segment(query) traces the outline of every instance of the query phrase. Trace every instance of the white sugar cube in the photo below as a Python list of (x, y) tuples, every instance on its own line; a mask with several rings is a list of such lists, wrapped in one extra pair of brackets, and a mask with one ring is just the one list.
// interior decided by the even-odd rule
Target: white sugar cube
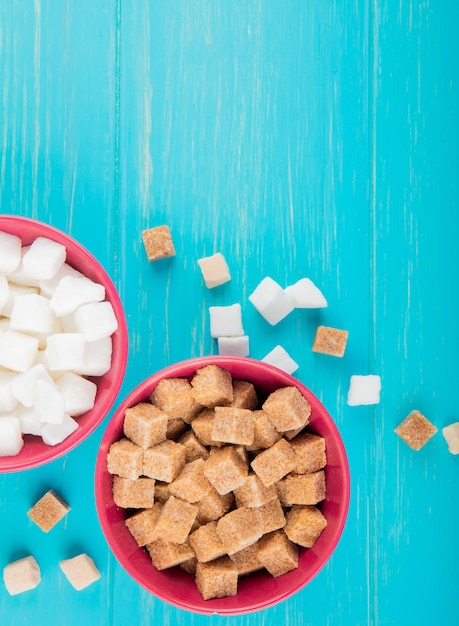
[(454, 455), (459, 454), (459, 422), (455, 422), (448, 425), (442, 428), (442, 434), (447, 444), (449, 452)]
[(44, 424), (37, 415), (35, 411), (34, 407), (22, 407), (18, 412), (18, 416), (20, 420), (20, 425), (23, 435), (28, 434), (37, 436), (41, 436), (42, 429)]
[(295, 283), (286, 287), (285, 291), (290, 298), (295, 308), (308, 308), (312, 309), (319, 308), (324, 308), (328, 306), (328, 303), (320, 289), (308, 278), (303, 278)]
[(78, 428), (78, 422), (67, 414), (64, 414), (64, 418), (60, 424), (45, 423), (42, 429), (41, 435), (45, 444), (53, 446), (62, 442)]
[(20, 262), (18, 266), (14, 271), (9, 273), (7, 276), (10, 282), (16, 285), (24, 286), (29, 287), (34, 287), (38, 289), (38, 279), (31, 274), (24, 266), (23, 260), (25, 255), (29, 250), (31, 246), (23, 246), (21, 252), (21, 258)]
[(290, 374), (291, 374), (299, 368), (299, 365), (293, 360), (285, 349), (281, 346), (277, 344), (262, 360), (262, 361), (274, 366)]
[(9, 299), (10, 291), (9, 284), (6, 275), (0, 273), (0, 316), (4, 308)]
[(23, 442), (20, 421), (18, 417), (14, 416), (2, 416), (0, 419), (0, 456), (14, 456), (18, 454), (22, 448)]
[(38, 380), (43, 380), (53, 385), (53, 381), (45, 367), (41, 364), (34, 365), (25, 372), (17, 374), (12, 382), (12, 392), (16, 400), (26, 407), (32, 407), (36, 400), (36, 385)]
[(368, 405), (372, 405), (380, 403), (381, 380), (379, 375), (351, 375), (347, 401), (349, 406)]
[(77, 373), (86, 376), (102, 376), (110, 370), (112, 353), (112, 337), (107, 337), (96, 341), (90, 342), (86, 342), (84, 352), (84, 361), (81, 367), (73, 369)]
[(74, 268), (67, 263), (63, 263), (59, 270), (52, 278), (48, 279), (43, 279), (39, 280), (39, 287), (42, 294), (51, 297), (54, 293), (57, 287), (62, 279), (69, 276), (74, 277), (83, 277), (84, 275), (79, 271)]
[(65, 412), (74, 417), (78, 416), (93, 408), (97, 391), (97, 387), (95, 383), (83, 377), (72, 372), (66, 372), (57, 382), (58, 388), (64, 399)]
[(85, 350), (85, 339), (83, 335), (79, 333), (58, 333), (48, 337), (47, 344), (45, 351), (48, 364), (51, 371), (78, 370), (83, 367)]
[(244, 335), (244, 331), (242, 321), (241, 305), (238, 303), (228, 306), (213, 306), (209, 307), (210, 321), (210, 332), (212, 337), (216, 338), (224, 336), (227, 337), (240, 336)]
[(15, 408), (18, 402), (16, 398), (13, 393), (13, 382), (18, 374), (13, 372), (6, 371), (0, 370), (0, 412), (11, 411)]
[(20, 295), (15, 298), (10, 320), (11, 329), (34, 334), (52, 333), (54, 322), (54, 313), (51, 308), (49, 299), (38, 294), (27, 294), (25, 295)]
[(38, 379), (35, 386), (36, 395), (34, 407), (35, 412), (40, 421), (52, 424), (60, 424), (64, 419), (65, 407), (65, 400), (54, 382), (49, 382), (44, 380)]
[(244, 356), (244, 357), (249, 355), (249, 337), (245, 335), (244, 336), (230, 337), (218, 337), (218, 350), (219, 354), (223, 355), (238, 356)]
[(87, 587), (91, 584), (100, 579), (100, 573), (93, 561), (88, 555), (83, 553), (70, 559), (64, 560), (59, 563), (61, 569), (72, 586), (79, 591)]
[(16, 595), (26, 591), (31, 590), (38, 586), (41, 580), (41, 575), (39, 565), (33, 556), (28, 556), (10, 563), (4, 567), (3, 574), (3, 580), (7, 590), (10, 595)]
[(38, 294), (38, 287), (23, 285), (19, 285), (9, 282), (9, 294), (8, 299), (4, 305), (2, 311), (2, 315), (9, 318), (11, 316), (16, 298), (18, 296), (28, 294)]
[(53, 294), (50, 301), (51, 307), (56, 314), (61, 317), (70, 315), (83, 305), (91, 303), (104, 301), (105, 295), (105, 287), (85, 277), (78, 277), (66, 276), (60, 281)]
[(0, 231), (0, 273), (10, 274), (17, 269), (21, 260), (22, 242), (18, 236), (6, 232)]
[(258, 311), (271, 325), (275, 325), (293, 311), (294, 307), (290, 298), (282, 287), (270, 277), (265, 277), (251, 294), (248, 299)]
[(28, 250), (23, 256), (22, 262), (24, 271), (37, 280), (49, 279), (56, 275), (60, 268), (66, 260), (66, 250), (65, 246), (46, 237), (37, 237), (33, 242)]
[(13, 371), (24, 372), (32, 366), (37, 355), (39, 342), (37, 338), (12, 330), (6, 330), (0, 337), (0, 365)]
[(93, 341), (110, 336), (117, 330), (118, 326), (117, 320), (112, 306), (109, 301), (86, 304), (77, 309), (74, 315), (74, 319), (76, 331), (84, 335), (86, 341)]
[(213, 288), (221, 285), (231, 280), (230, 272), (226, 261), (224, 257), (221, 253), (214, 253), (216, 254), (198, 259), (198, 264), (200, 268), (207, 288)]

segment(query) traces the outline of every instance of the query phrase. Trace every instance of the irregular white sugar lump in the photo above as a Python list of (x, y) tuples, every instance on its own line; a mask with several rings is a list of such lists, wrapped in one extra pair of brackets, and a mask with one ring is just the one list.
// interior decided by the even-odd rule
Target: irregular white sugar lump
[(23, 435), (28, 434), (32, 435), (41, 436), (42, 429), (44, 424), (40, 420), (35, 411), (34, 407), (21, 407), (19, 411), (18, 410), (18, 415), (20, 422), (21, 431)]
[(82, 366), (74, 369), (75, 373), (87, 376), (102, 376), (110, 370), (111, 366), (112, 349), (113, 343), (111, 337), (106, 337), (96, 341), (86, 342), (84, 352), (84, 360)]
[(249, 300), (257, 310), (271, 325), (275, 325), (293, 311), (294, 307), (290, 298), (282, 287), (270, 277), (265, 277), (248, 298)]
[(106, 301), (103, 302), (91, 303), (83, 305), (76, 310), (74, 315), (74, 319), (76, 331), (84, 335), (86, 341), (93, 341), (110, 336), (117, 330), (118, 326), (117, 320), (112, 306), (110, 302)]
[(24, 372), (32, 366), (37, 355), (39, 342), (37, 338), (10, 329), (4, 332), (0, 337), (0, 365), (13, 371)]
[(0, 412), (11, 411), (15, 408), (18, 403), (18, 401), (13, 392), (13, 385), (14, 381), (18, 374), (14, 372), (4, 371), (0, 370)]
[(53, 446), (62, 442), (78, 428), (78, 422), (67, 414), (64, 414), (64, 418), (61, 423), (57, 424), (48, 423), (44, 423), (41, 433), (42, 439), (45, 444)]
[(231, 277), (228, 265), (223, 255), (219, 252), (209, 256), (198, 259), (198, 264), (201, 270), (204, 281), (207, 288), (213, 288), (221, 285), (231, 280)]
[(7, 302), (3, 305), (2, 315), (6, 317), (10, 318), (12, 313), (16, 297), (20, 295), (29, 294), (38, 294), (38, 287), (23, 285), (19, 285), (9, 282), (9, 296)]
[(41, 580), (41, 575), (39, 565), (33, 556), (28, 556), (10, 563), (3, 568), (3, 580), (7, 590), (10, 595), (16, 595), (37, 587)]
[(238, 336), (243, 336), (244, 334), (242, 319), (241, 305), (237, 303), (229, 306), (213, 306), (209, 307), (210, 323), (210, 330), (212, 338)]
[(380, 403), (381, 380), (379, 375), (351, 375), (347, 401), (349, 406), (368, 405), (372, 405)]
[(85, 339), (81, 333), (58, 333), (48, 337), (47, 344), (45, 351), (50, 371), (77, 370), (82, 367), (84, 363)]
[(78, 416), (88, 411), (93, 408), (97, 391), (97, 387), (95, 383), (83, 377), (72, 372), (66, 372), (57, 382), (57, 386), (64, 400), (64, 404), (65, 412), (74, 417)]
[(442, 434), (447, 444), (449, 452), (454, 455), (459, 454), (459, 422), (455, 422), (448, 425), (442, 428)]
[(100, 573), (92, 559), (87, 554), (83, 553), (69, 559), (60, 561), (59, 565), (68, 580), (75, 589), (79, 591), (86, 588), (91, 584), (100, 579)]
[(249, 356), (249, 337), (245, 335), (241, 336), (233, 337), (218, 337), (217, 341), (218, 343), (218, 351), (220, 355), (241, 356)]
[(51, 308), (49, 299), (38, 294), (26, 294), (20, 295), (15, 298), (11, 314), (10, 323), (11, 328), (18, 331), (35, 334), (52, 333), (54, 322), (54, 313)]
[(41, 279), (38, 284), (42, 294), (48, 296), (46, 297), (51, 297), (54, 293), (57, 287), (62, 279), (69, 276), (74, 277), (83, 277), (84, 275), (79, 271), (74, 268), (67, 263), (64, 263), (60, 268), (55, 276), (49, 279)]
[(6, 275), (0, 273), (0, 316), (4, 308), (9, 299), (10, 289), (8, 281)]
[(12, 392), (16, 400), (26, 407), (32, 407), (36, 400), (36, 385), (38, 380), (44, 380), (53, 385), (53, 380), (46, 369), (43, 364), (36, 364), (26, 371), (22, 373), (17, 374), (12, 382)]
[(326, 308), (328, 303), (320, 289), (310, 279), (305, 277), (293, 284), (286, 287), (285, 291), (291, 300), (295, 308)]
[(30, 246), (29, 250), (23, 255), (22, 263), (25, 272), (37, 280), (49, 279), (56, 275), (60, 268), (66, 260), (66, 250), (65, 246), (46, 237), (37, 237)]
[(2, 416), (0, 419), (0, 456), (14, 456), (18, 454), (22, 448), (23, 442), (21, 427), (19, 418), (14, 416)]
[(9, 274), (17, 269), (21, 260), (22, 244), (21, 238), (13, 234), (0, 231), (0, 273)]
[(35, 412), (40, 421), (43, 422), (53, 424), (60, 424), (64, 420), (65, 410), (65, 400), (54, 382), (50, 383), (44, 380), (36, 380), (36, 397), (34, 406)]
[(60, 317), (69, 315), (73, 313), (80, 307), (85, 304), (104, 301), (105, 295), (105, 287), (85, 277), (79, 277), (67, 276), (62, 279), (56, 288), (50, 300), (50, 305), (55, 314)]
[(283, 347), (277, 344), (274, 349), (269, 352), (265, 357), (260, 360), (274, 366), (290, 374), (291, 374), (299, 368), (299, 365), (294, 361)]

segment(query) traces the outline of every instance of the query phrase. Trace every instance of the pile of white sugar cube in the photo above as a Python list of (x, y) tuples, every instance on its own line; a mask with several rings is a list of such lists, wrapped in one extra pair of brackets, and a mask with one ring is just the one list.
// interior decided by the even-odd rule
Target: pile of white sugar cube
[(12, 456), (19, 453), (24, 443), (23, 434), (40, 436), (44, 443), (53, 446), (60, 443), (79, 427), (76, 418), (94, 407), (97, 384), (88, 378), (101, 376), (110, 370), (112, 355), (112, 335), (119, 326), (111, 303), (105, 299), (105, 287), (93, 281), (67, 263), (67, 251), (65, 246), (46, 237), (38, 237), (29, 245), (24, 245), (20, 237), (0, 230), (0, 456)]

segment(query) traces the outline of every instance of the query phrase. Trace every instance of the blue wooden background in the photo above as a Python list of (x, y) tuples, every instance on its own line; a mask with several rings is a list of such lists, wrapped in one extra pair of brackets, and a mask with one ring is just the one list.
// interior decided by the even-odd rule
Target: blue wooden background
[[(169, 607), (133, 583), (111, 555), (98, 524), (93, 495), (93, 469), (104, 424), (79, 448), (42, 469), (0, 476), (0, 566), (32, 552), (41, 565), (43, 580), (37, 589), (12, 598), (0, 585), (0, 624), (5, 625), (114, 626), (235, 624), (309, 626), (458, 625), (459, 560), (459, 458), (448, 453), (440, 428), (459, 419), (457, 399), (459, 179), (459, 2), (449, 0), (1, 0), (0, 9), (0, 212), (39, 218), (73, 235), (97, 256), (114, 280), (125, 305), (130, 337), (129, 363), (118, 401), (149, 374), (177, 360), (217, 351), (209, 332), (208, 306), (240, 302), (253, 358), (261, 358), (280, 343), (300, 365), (295, 375), (320, 397), (334, 417), (347, 447), (352, 477), (351, 503), (347, 525), (337, 550), (321, 573), (294, 598), (261, 613), (231, 618), (199, 616)], [(249, 304), (248, 295), (267, 274), (285, 286), (306, 275), (320, 285), (330, 305), (323, 311), (297, 311), (273, 328)], [(26, 511), (48, 487), (57, 490), (73, 508), (66, 519), (46, 536), (27, 518)], [(420, 452), (413, 452), (392, 431), (414, 407), (421, 410), (440, 430)], [(92, 555), (102, 574), (101, 580), (78, 594), (61, 574), (57, 562), (81, 551)], [(170, 226), (178, 253), (173, 260), (148, 264), (140, 237), (141, 229), (164, 223)], [(381, 374), (381, 404), (370, 407), (350, 407), (345, 403), (350, 374)], [(343, 360), (311, 353), (313, 333), (319, 323), (349, 330), (348, 348)], [(196, 259), (220, 250), (230, 265), (233, 281), (215, 290), (205, 289)]]

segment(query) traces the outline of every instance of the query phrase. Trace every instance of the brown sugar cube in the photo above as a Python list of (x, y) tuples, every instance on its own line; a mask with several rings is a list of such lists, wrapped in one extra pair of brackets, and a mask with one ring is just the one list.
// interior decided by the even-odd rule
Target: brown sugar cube
[(194, 556), (180, 563), (180, 566), (183, 570), (192, 575), (195, 576), (196, 572), (197, 560), (198, 559)]
[(262, 533), (266, 534), (284, 527), (286, 522), (283, 508), (278, 498), (276, 498), (258, 508), (259, 521), (261, 525)]
[(212, 489), (207, 493), (205, 498), (200, 502), (198, 504), (199, 508), (196, 520), (202, 524), (217, 520), (230, 510), (234, 504), (234, 496), (232, 491), (226, 494), (220, 495), (216, 489), (212, 487)]
[(234, 444), (249, 445), (253, 443), (254, 433), (254, 426), (255, 416), (251, 410), (232, 407), (223, 407), (217, 406), (215, 409), (215, 416), (211, 436), (214, 441)]
[(123, 427), (125, 436), (142, 448), (147, 448), (166, 440), (168, 419), (168, 415), (151, 403), (141, 402), (134, 406), (126, 409)]
[(39, 526), (42, 531), (46, 533), (50, 531), (70, 510), (70, 506), (56, 494), (54, 490), (49, 490), (30, 508), (27, 514), (32, 521)]
[(257, 450), (269, 448), (281, 438), (282, 434), (276, 430), (272, 423), (269, 419), (266, 412), (261, 409), (253, 411), (255, 419), (254, 424), (254, 436), (253, 443), (247, 447), (247, 450)]
[(278, 482), (277, 486), (280, 500), (283, 506), (290, 506), (294, 504), (307, 505), (312, 505), (316, 504), (324, 499), (326, 494), (325, 479), (325, 474), (323, 470), (317, 470), (319, 471), (307, 474), (290, 474)]
[(217, 523), (213, 521), (201, 526), (196, 530), (190, 534), (189, 542), (194, 551), (198, 561), (201, 562), (207, 562), (225, 555), (222, 543), (216, 529)]
[(233, 382), (233, 400), (231, 403), (232, 407), (254, 410), (258, 407), (258, 397), (254, 385), (247, 381), (234, 379)]
[(186, 455), (186, 461), (187, 463), (195, 460), (199, 458), (206, 459), (208, 458), (209, 454), (207, 447), (202, 444), (196, 436), (193, 430), (188, 430), (181, 435), (177, 442), (184, 446)]
[(257, 555), (260, 562), (274, 578), (280, 576), (298, 567), (298, 546), (289, 540), (285, 533), (281, 530), (278, 530), (264, 536), (259, 540)]
[(161, 481), (155, 481), (155, 485), (154, 498), (155, 502), (164, 503), (170, 496), (169, 483)]
[(261, 480), (266, 487), (273, 485), (287, 474), (292, 471), (295, 466), (296, 460), (295, 453), (288, 441), (282, 438), (269, 448), (259, 453), (251, 463), (251, 467)]
[(199, 442), (204, 446), (222, 446), (223, 442), (217, 442), (212, 439), (212, 434), (215, 417), (215, 409), (205, 409), (195, 418), (191, 424), (191, 427)]
[(178, 543), (168, 542), (161, 538), (157, 538), (145, 546), (150, 556), (153, 565), (160, 571), (166, 569), (179, 565), (194, 558), (194, 552), (188, 542)]
[(139, 509), (152, 507), (154, 503), (155, 483), (154, 479), (146, 477), (140, 477), (134, 480), (128, 479), (114, 474), (113, 479), (112, 493), (114, 502), (117, 506), (123, 508), (134, 508)]
[(169, 439), (176, 440), (187, 428), (187, 424), (180, 418), (170, 418), (167, 424), (166, 437)]
[(289, 386), (278, 389), (270, 394), (262, 406), (269, 419), (278, 431), (282, 432), (304, 427), (308, 423), (311, 410), (310, 405), (297, 388), (293, 386)]
[(96, 581), (100, 579), (101, 575), (94, 562), (87, 554), (83, 553), (72, 558), (60, 561), (59, 565), (64, 574), (73, 587), (78, 591), (83, 590)]
[(169, 415), (170, 418), (180, 418), (186, 423), (190, 423), (198, 414), (203, 407), (193, 398), (191, 385), (186, 378), (175, 377), (161, 380), (156, 387), (151, 396), (151, 400), (156, 406)]
[(171, 440), (166, 439), (165, 441), (145, 450), (143, 457), (143, 469), (142, 473), (146, 476), (165, 482), (170, 482), (176, 478), (183, 468), (185, 464), (185, 450), (183, 446)]
[(143, 230), (142, 233), (142, 237), (147, 257), (149, 261), (154, 261), (165, 258), (175, 256), (176, 253), (169, 227), (166, 225), (162, 225)]
[(234, 490), (235, 500), (237, 507), (259, 507), (274, 499), (278, 499), (276, 485), (271, 485), (270, 487), (266, 487), (255, 473), (251, 472), (246, 477), (244, 484)]
[(111, 444), (107, 457), (107, 471), (112, 474), (116, 474), (123, 477), (133, 480), (139, 477), (143, 472), (143, 449), (139, 446), (126, 438), (123, 438)]
[(311, 505), (293, 505), (291, 509), (286, 513), (286, 522), (284, 530), (289, 539), (295, 543), (307, 548), (312, 547), (326, 526), (328, 522), (317, 506)]
[(225, 556), (208, 563), (197, 563), (195, 580), (196, 585), (204, 600), (234, 596), (237, 594), (238, 573), (235, 566), (229, 557)]
[(157, 502), (151, 507), (137, 512), (125, 520), (126, 525), (139, 547), (144, 546), (154, 540), (154, 529), (159, 516), (162, 504)]
[(414, 410), (398, 425), (394, 432), (414, 450), (417, 451), (421, 449), (433, 435), (437, 432), (437, 428), (422, 414), (418, 410)]
[(232, 377), (230, 372), (216, 365), (211, 364), (198, 369), (191, 380), (192, 391), (192, 395), (198, 403), (209, 408), (213, 408), (218, 405), (222, 406), (230, 404), (233, 400), (233, 392)]
[(171, 495), (167, 501), (162, 506), (155, 528), (155, 539), (160, 538), (167, 542), (176, 543), (184, 543), (189, 534), (198, 512), (198, 507), (182, 500)]
[(227, 446), (216, 450), (209, 457), (205, 462), (204, 471), (205, 475), (219, 494), (223, 495), (239, 487), (243, 484), (248, 473), (248, 466), (234, 448), (230, 446)]
[(188, 502), (193, 503), (203, 500), (212, 487), (211, 484), (204, 474), (204, 469), (205, 463), (204, 459), (200, 458), (186, 464), (180, 473), (169, 485), (169, 489), (171, 494)]
[(258, 541), (249, 546), (229, 556), (235, 565), (240, 576), (252, 573), (263, 568), (263, 566), (259, 560), (257, 555), (258, 549)]
[(295, 452), (296, 458), (296, 464), (293, 471), (298, 474), (309, 473), (317, 471), (325, 466), (327, 461), (325, 439), (322, 437), (308, 432), (300, 434), (290, 441), (291, 446)]
[(239, 507), (229, 512), (218, 520), (216, 529), (226, 553), (230, 555), (243, 549), (255, 542), (261, 537), (263, 533), (258, 511), (258, 508)]
[(323, 326), (317, 327), (312, 347), (313, 352), (321, 353), (337, 357), (343, 357), (345, 352), (349, 331)]

